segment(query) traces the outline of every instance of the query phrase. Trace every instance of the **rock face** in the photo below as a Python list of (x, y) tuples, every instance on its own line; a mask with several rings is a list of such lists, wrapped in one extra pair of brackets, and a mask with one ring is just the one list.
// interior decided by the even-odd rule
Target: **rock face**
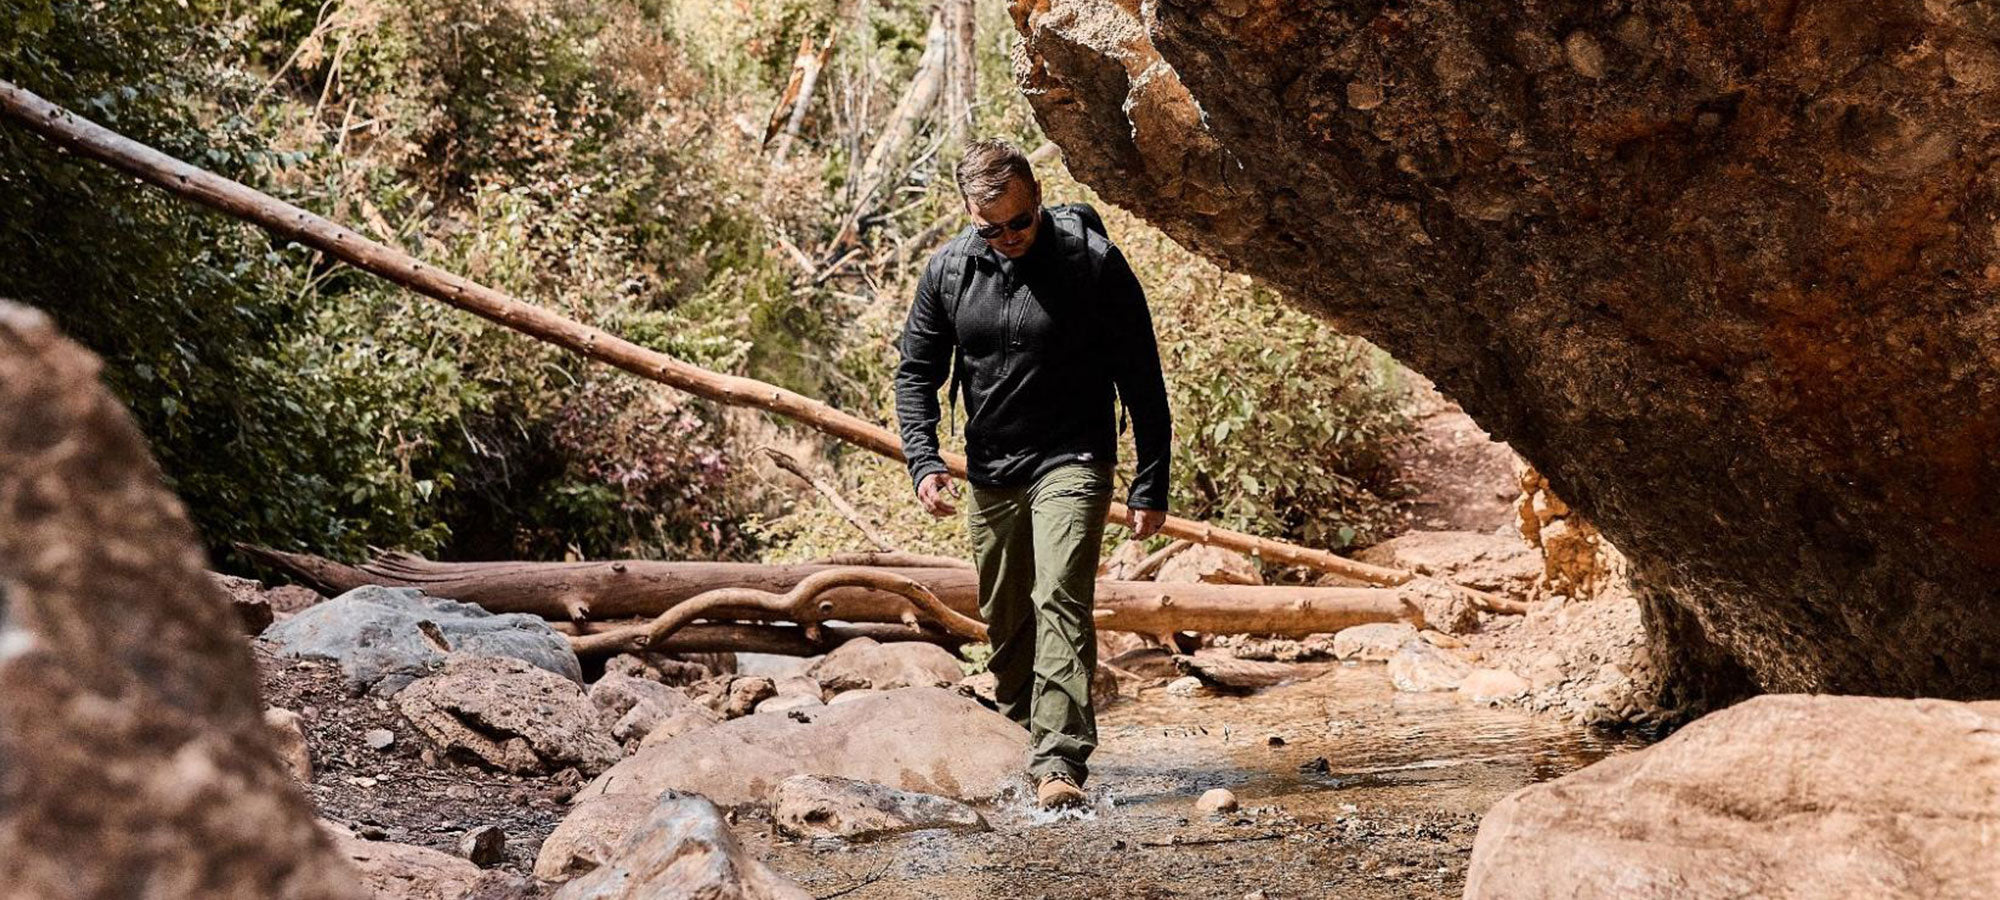
[(454, 654), (439, 674), (418, 680), (395, 697), (396, 706), (409, 721), (447, 755), (522, 774), (548, 773), (572, 766), (588, 774), (602, 771), (623, 757), (604, 715), (573, 682), (512, 657), (480, 657)]
[(636, 793), (651, 796), (670, 789), (699, 793), (726, 807), (769, 802), (778, 783), (799, 773), (837, 776), (970, 800), (991, 798), (1020, 777), (1025, 766), (1028, 734), (1003, 716), (953, 692), (937, 688), (904, 688), (823, 708), (753, 715), (648, 746), (611, 768), (579, 792), (578, 801), (599, 795)]
[(498, 615), (470, 604), (426, 596), (416, 589), (363, 586), (303, 611), (271, 627), (262, 636), (286, 657), (334, 660), (357, 685), (378, 686), (381, 693), (390, 694), (435, 669), (449, 653), (518, 658), (581, 684), (581, 667), (565, 638), (537, 617), (521, 614)]
[(207, 574), (205, 555), (179, 501), (166, 489), (134, 423), (98, 380), (99, 360), (59, 336), (42, 313), (0, 301), (0, 895), (45, 900), (112, 897), (357, 898), (354, 873), (315, 824), (309, 803), (281, 762), (258, 700), (252, 658), (228, 599)]
[(1782, 896), (1797, 897), (2000, 897), (1994, 828), (2000, 820), (2000, 703), (1772, 694), (1704, 717), (1654, 747), (1608, 759), (1561, 779), (1528, 787), (1498, 804), (1483, 820), (1474, 846), (1466, 893), (1468, 900), (1595, 896), (1635, 898)]
[(811, 895), (744, 852), (716, 807), (700, 795), (663, 795), (605, 863), (570, 882), (555, 894), (556, 900), (651, 900), (655, 898), (713, 898), (717, 900), (809, 900)]
[(850, 779), (801, 774), (781, 781), (774, 795), (773, 818), (781, 831), (798, 838), (831, 837), (866, 839), (923, 829), (942, 828), (984, 830), (988, 824), (976, 810), (957, 800)]
[(2000, 352), (2000, 171), (1988, 163), (2000, 136), (2000, 13), (1989, 3), (1847, 0), (1815, 4), (1661, 3), (1589, 6), (1452, 2), (1293, 5), (1261, 0), (1051, 0), (1016, 5), (1018, 82), (1075, 177), (1227, 269), (1252, 275), (1429, 376), (1495, 437), (1511, 444), (1630, 559), (1646, 591), (1649, 634), (1676, 690), (1715, 699), (1752, 689), (1973, 696), (2000, 693), (2000, 455)]

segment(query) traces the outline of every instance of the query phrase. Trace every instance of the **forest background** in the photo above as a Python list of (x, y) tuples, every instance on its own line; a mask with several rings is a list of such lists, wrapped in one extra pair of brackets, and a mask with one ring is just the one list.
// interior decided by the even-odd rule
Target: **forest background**
[[(888, 424), (897, 338), (923, 258), (966, 222), (949, 174), (966, 139), (997, 134), (1032, 150), (1045, 143), (1011, 77), (1012, 22), (996, 0), (394, 0), (0, 0), (0, 76), (146, 143), (327, 216), (471, 278), (704, 366), (772, 381)], [(758, 451), (772, 446), (805, 461), (902, 550), (963, 555), (963, 528), (917, 510), (902, 466), (761, 416), (702, 402), (594, 365), (60, 154), (22, 130), (0, 128), (0, 295), (41, 307), (106, 360), (105, 377), (138, 417), (168, 478), (226, 568), (237, 540), (351, 558), (388, 546), (451, 559), (671, 558), (794, 559), (862, 547), (859, 535), (825, 500)], [(1096, 203), (1148, 290), (1175, 414), (1175, 512), (1335, 550), (1382, 538), (1400, 492), (1390, 460), (1408, 437), (1413, 378), (1380, 351), (1286, 306), (1270, 290), (1217, 269), (1069, 179), (1052, 148), (1038, 155), (1048, 201)]]

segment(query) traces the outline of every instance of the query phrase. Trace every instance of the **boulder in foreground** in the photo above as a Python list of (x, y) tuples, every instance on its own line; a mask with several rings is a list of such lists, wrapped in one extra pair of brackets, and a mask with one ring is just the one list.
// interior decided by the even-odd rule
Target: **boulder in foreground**
[(575, 683), (517, 659), (452, 655), (441, 673), (419, 680), (397, 695), (395, 702), (404, 716), (449, 757), (471, 760), (519, 774), (547, 773), (573, 766), (586, 773), (600, 772), (623, 756), (604, 716)]
[(773, 816), (780, 831), (801, 838), (830, 837), (865, 839), (924, 829), (941, 828), (984, 830), (988, 824), (976, 810), (958, 801), (934, 795), (902, 790), (850, 779), (801, 774), (782, 781), (775, 794)]
[(704, 797), (670, 792), (658, 798), (645, 819), (614, 849), (611, 860), (573, 880), (554, 895), (559, 900), (650, 900), (654, 898), (713, 898), (717, 900), (809, 900), (811, 895), (744, 852), (718, 809)]
[(1475, 841), (1465, 897), (1469, 900), (1568, 897), (1672, 898), (1763, 897), (2000, 897), (2000, 703), (1771, 694), (1707, 716), (1654, 747), (1608, 759), (1563, 778), (1520, 790), (1489, 811)]
[(899, 689), (828, 707), (748, 716), (648, 746), (604, 773), (578, 793), (578, 801), (599, 795), (633, 793), (655, 796), (668, 789), (699, 793), (724, 807), (770, 802), (778, 784), (793, 775), (810, 774), (842, 777), (967, 800), (992, 798), (1024, 777), (1028, 733), (1003, 716), (948, 689), (923, 687)]

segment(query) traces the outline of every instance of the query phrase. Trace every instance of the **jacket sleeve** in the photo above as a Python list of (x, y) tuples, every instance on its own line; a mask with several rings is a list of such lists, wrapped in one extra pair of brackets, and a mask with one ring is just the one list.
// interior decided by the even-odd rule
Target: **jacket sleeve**
[(1101, 296), (1111, 314), (1110, 324), (1116, 345), (1113, 376), (1124, 403), (1130, 410), (1136, 456), (1136, 471), (1127, 504), (1135, 509), (1168, 510), (1171, 445), (1170, 411), (1157, 344), (1144, 291), (1121, 252), (1114, 246), (1108, 251), (1100, 275)]
[(940, 293), (943, 254), (935, 255), (919, 280), (915, 297), (901, 339), (901, 360), (895, 375), (895, 405), (903, 448), (914, 489), (929, 474), (948, 471), (940, 454), (937, 430), (940, 414), (938, 391), (948, 377), (956, 345), (954, 328), (942, 305)]

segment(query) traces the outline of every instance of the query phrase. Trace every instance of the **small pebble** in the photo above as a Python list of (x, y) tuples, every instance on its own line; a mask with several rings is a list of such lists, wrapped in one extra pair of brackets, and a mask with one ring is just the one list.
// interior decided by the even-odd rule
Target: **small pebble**
[(1212, 813), (1233, 811), (1238, 808), (1238, 802), (1232, 792), (1221, 788), (1216, 788), (1205, 792), (1196, 802), (1196, 809)]
[(369, 731), (363, 736), (365, 742), (371, 749), (382, 750), (391, 746), (395, 740), (394, 734), (390, 730), (377, 728)]

